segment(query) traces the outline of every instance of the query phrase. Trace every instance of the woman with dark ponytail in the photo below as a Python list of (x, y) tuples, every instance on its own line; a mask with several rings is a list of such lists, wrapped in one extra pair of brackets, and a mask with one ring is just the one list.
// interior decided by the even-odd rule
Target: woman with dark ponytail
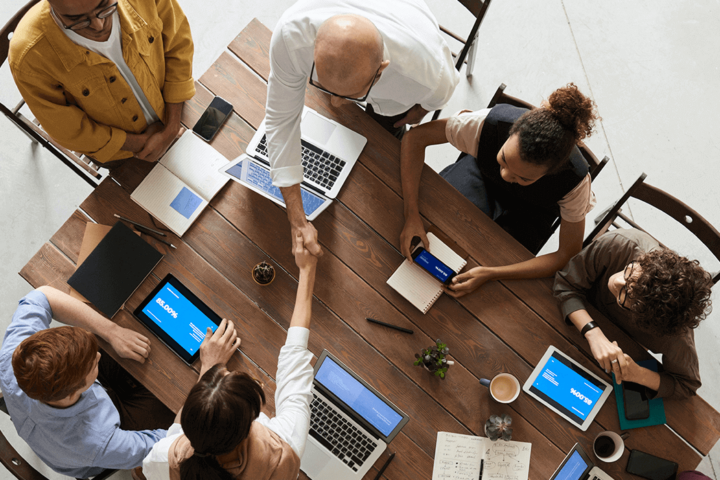
[(238, 346), (232, 339), (234, 328), (225, 328), (225, 320), (214, 335), (208, 334), (200, 349), (202, 368), (198, 383), (193, 387), (176, 419), (176, 423), (169, 429), (167, 438), (157, 443), (143, 463), (143, 472), (148, 479), (195, 480), (296, 480), (309, 430), (313, 369), (311, 365), (312, 353), (307, 349), (311, 311), (312, 296), (317, 258), (308, 252), (299, 237), (295, 243), (295, 259), (300, 271), (296, 302), (286, 342), (280, 352), (276, 377), (277, 385), (275, 399), (276, 417), (270, 418), (260, 411), (265, 402), (265, 394), (261, 384), (246, 373), (229, 371), (224, 365)]
[(448, 142), (466, 154), (439, 174), (532, 253), (536, 255), (551, 233), (551, 226), (557, 217), (561, 217), (559, 247), (557, 251), (516, 264), (497, 267), (476, 267), (455, 277), (445, 292), (456, 297), (465, 295), (490, 280), (549, 277), (564, 266), (582, 248), (585, 215), (593, 208), (595, 201), (590, 182), (589, 167), (576, 145), (589, 136), (598, 117), (593, 101), (585, 96), (572, 83), (553, 92), (540, 108), (529, 110), (505, 104), (473, 112), (465, 110), (452, 117), (427, 123), (412, 129), (404, 136), (401, 146), (401, 169), (405, 215), (405, 223), (400, 239), (402, 253), (411, 260), (411, 240), (417, 236), (427, 245), (427, 239), (418, 208), (418, 199), (425, 147)]

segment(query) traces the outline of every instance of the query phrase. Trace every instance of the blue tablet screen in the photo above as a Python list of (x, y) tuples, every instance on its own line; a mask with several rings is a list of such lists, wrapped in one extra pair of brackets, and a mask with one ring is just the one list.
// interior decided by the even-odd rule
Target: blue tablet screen
[(168, 282), (152, 299), (142, 311), (162, 329), (189, 354), (194, 355), (205, 337), (207, 326), (214, 332), (218, 326)]
[(605, 386), (596, 379), (555, 351), (549, 358), (531, 387), (531, 391), (548, 402), (561, 411), (578, 422), (582, 424), (592, 410), (604, 391)]

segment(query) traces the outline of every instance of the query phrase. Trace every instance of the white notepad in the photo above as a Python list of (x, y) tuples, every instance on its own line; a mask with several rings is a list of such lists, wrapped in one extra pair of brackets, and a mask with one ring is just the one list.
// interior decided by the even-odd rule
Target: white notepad
[[(389, 279), (387, 283), (422, 312), (426, 313), (443, 292), (441, 283), (416, 264), (406, 259)], [(458, 274), (468, 262), (460, 256), (430, 231), (427, 235), (429, 243), (427, 250), (434, 256)]]
[(188, 130), (182, 136), (168, 151), (132, 194), (131, 198), (180, 237), (184, 234), (216, 194), (227, 182), (229, 178), (217, 172), (219, 168), (229, 161), (208, 144)]
[(432, 480), (463, 480), (498, 479), (527, 480), (529, 475), (531, 444), (526, 442), (508, 441), (499, 440), (493, 441), (485, 437), (481, 437), (443, 432), (439, 432), (436, 446)]

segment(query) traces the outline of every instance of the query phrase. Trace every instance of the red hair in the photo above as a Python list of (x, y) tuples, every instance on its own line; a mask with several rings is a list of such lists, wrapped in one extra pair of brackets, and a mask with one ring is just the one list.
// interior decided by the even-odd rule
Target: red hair
[(13, 354), (12, 363), (15, 377), (20, 387), (30, 398), (44, 402), (50, 402), (62, 400), (83, 387), (87, 376), (93, 367), (98, 349), (98, 342), (93, 334), (81, 328), (65, 326), (40, 331), (25, 339), (17, 348)]

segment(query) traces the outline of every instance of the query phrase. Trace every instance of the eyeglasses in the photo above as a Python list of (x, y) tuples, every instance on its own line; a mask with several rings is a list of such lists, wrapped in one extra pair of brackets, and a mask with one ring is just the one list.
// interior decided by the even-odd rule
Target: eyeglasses
[(313, 77), (315, 65), (315, 62), (313, 62), (309, 79), (309, 85), (314, 87), (327, 94), (340, 98), (354, 102), (365, 102), (369, 95), (370, 91), (376, 80), (378, 76), (380, 69), (383, 65), (380, 66), (373, 77), (367, 92), (362, 98), (354, 98), (336, 94), (327, 90), (313, 81)]
[(628, 298), (628, 281), (632, 276), (633, 271), (635, 262), (633, 261), (626, 267), (623, 276), (625, 281), (625, 285), (620, 289), (617, 300), (620, 307), (631, 312), (631, 308), (624, 306)]
[(117, 9), (118, 3), (116, 3), (92, 12), (88, 15), (86, 19), (66, 26), (63, 21), (58, 16), (52, 7), (51, 8), (52, 13), (64, 29), (75, 31), (85, 29), (91, 25), (92, 17), (93, 16), (99, 19), (104, 19), (112, 15)]

